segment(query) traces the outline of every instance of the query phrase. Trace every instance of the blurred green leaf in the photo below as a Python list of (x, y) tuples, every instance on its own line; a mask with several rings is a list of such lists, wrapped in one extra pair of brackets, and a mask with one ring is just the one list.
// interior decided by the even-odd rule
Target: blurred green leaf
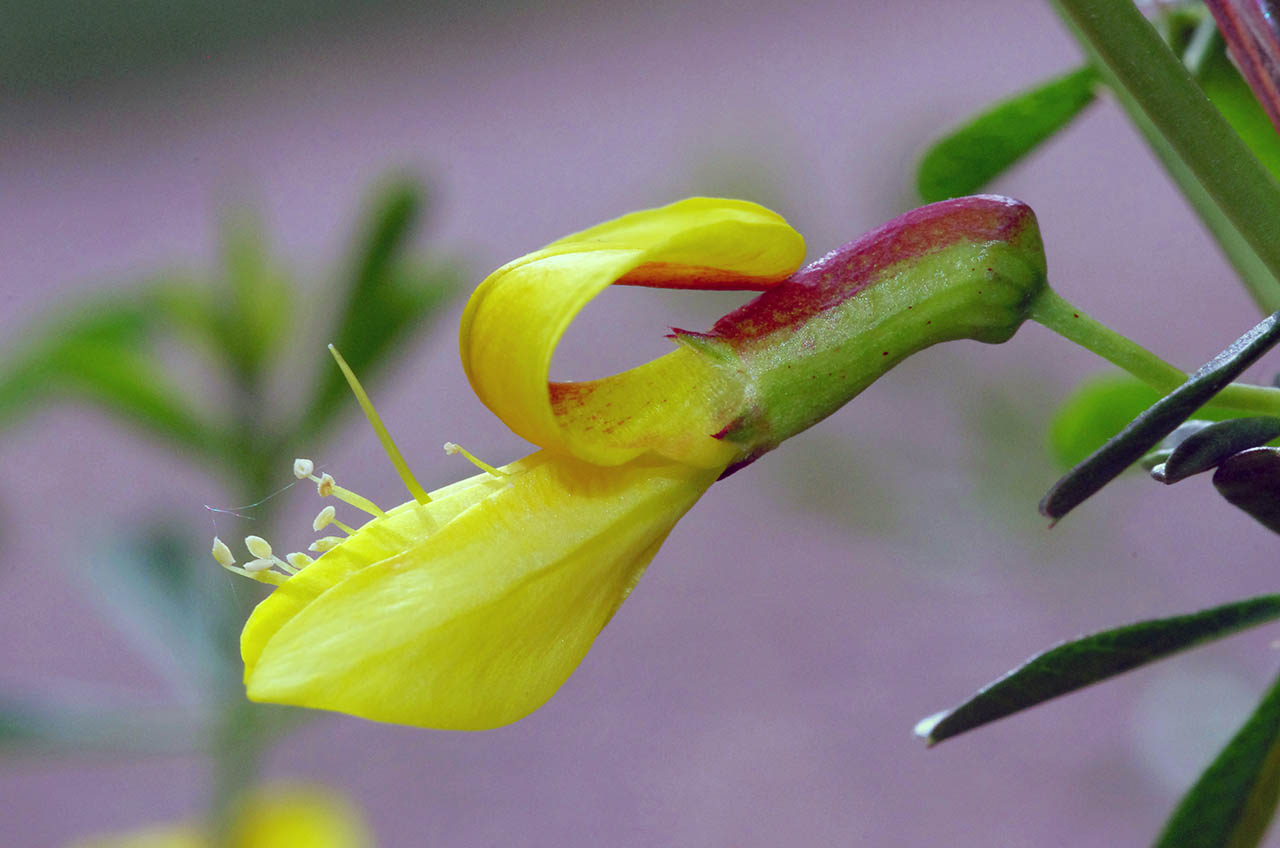
[(117, 699), (107, 698), (91, 703), (79, 692), (74, 700), (0, 692), (0, 752), (62, 753), (80, 755), (89, 752), (127, 752), (133, 754), (183, 754), (202, 750), (209, 744), (210, 736), (206, 724), (197, 716), (178, 708), (149, 705), (123, 704)]
[(1166, 656), (1280, 617), (1280, 595), (1266, 595), (1181, 616), (1150, 620), (1100, 632), (1064, 643), (1034, 657), (987, 686), (962, 705), (920, 721), (914, 731), (932, 745), (959, 734)]
[(924, 201), (931, 202), (974, 193), (1063, 128), (1093, 101), (1097, 76), (1091, 67), (1085, 66), (1067, 74), (1051, 79), (997, 104), (935, 143), (922, 159), (917, 174), (917, 188)]
[(1121, 373), (1111, 373), (1087, 379), (1061, 404), (1049, 426), (1049, 445), (1055, 460), (1067, 468), (1074, 466), (1096, 450), (1142, 411), (1159, 399), (1161, 393), (1137, 379)]
[(1218, 491), (1229, 503), (1243, 510), (1256, 520), (1274, 532), (1280, 533), (1280, 450), (1275, 448), (1257, 447), (1233, 455), (1219, 466), (1213, 477), (1213, 484)]
[[(376, 197), (355, 248), (345, 301), (332, 334), (332, 341), (360, 379), (367, 384), (375, 380), (388, 357), (409, 334), (434, 315), (456, 289), (459, 274), (451, 268), (409, 262), (405, 255), (424, 204), (424, 191), (418, 183), (406, 180), (392, 183)], [(335, 414), (347, 401), (349, 391), (343, 375), (327, 361), (299, 429), (302, 437), (318, 435), (332, 423)], [(324, 351), (318, 344), (317, 355), (322, 356)]]
[(198, 418), (190, 402), (143, 348), (156, 323), (154, 307), (146, 297), (117, 297), (87, 307), (80, 305), (53, 318), (27, 344), (9, 356), (0, 373), (0, 428), (8, 426), (43, 402), (59, 395), (91, 400), (142, 427), (191, 448), (208, 451), (215, 438), (209, 427)]
[[(1054, 458), (1065, 469), (1080, 462), (1100, 447), (1139, 414), (1161, 398), (1158, 391), (1133, 377), (1120, 373), (1112, 373), (1090, 378), (1081, 383), (1057, 410), (1049, 426), (1049, 447)], [(1195, 412), (1196, 417), (1212, 421), (1227, 419), (1240, 414), (1208, 404)]]
[(1260, 844), (1274, 814), (1280, 790), (1280, 682), (1278, 678), (1256, 710), (1179, 803), (1156, 844), (1157, 848), (1251, 848)]
[(215, 580), (222, 575), (206, 556), (170, 526), (158, 522), (149, 527), (130, 528), (128, 534), (97, 542), (81, 561), (70, 564), (66, 571), (83, 585), (89, 598), (148, 661), (188, 698), (197, 701), (219, 686), (239, 677), (238, 656), (233, 656), (225, 647), (235, 643), (234, 637), (242, 621), (233, 593)]
[(287, 274), (272, 261), (267, 248), (263, 227), (257, 216), (246, 210), (230, 212), (224, 219), (222, 231), (222, 254), (229, 296), (222, 312), (221, 336), (224, 350), (236, 373), (243, 380), (252, 380), (263, 371), (273, 356), (287, 340), (292, 327), (294, 291)]
[(1039, 510), (1044, 515), (1057, 521), (1125, 470), (1192, 415), (1280, 340), (1280, 310), (1260, 322), (1188, 378), (1183, 384), (1138, 415), (1117, 434), (1058, 480), (1040, 502)]

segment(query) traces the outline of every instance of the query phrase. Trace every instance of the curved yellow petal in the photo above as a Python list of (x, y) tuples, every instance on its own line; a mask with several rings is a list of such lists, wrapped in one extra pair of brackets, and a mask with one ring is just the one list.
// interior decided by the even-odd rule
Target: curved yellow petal
[[(477, 288), (463, 313), (459, 347), (464, 369), (479, 398), (519, 435), (540, 446), (565, 451), (592, 463), (615, 466), (651, 450), (668, 458), (708, 467), (729, 462), (729, 452), (710, 437), (717, 427), (707, 430), (734, 385), (711, 364), (680, 350), (642, 367), (643, 373), (629, 377), (629, 390), (613, 393), (611, 408), (590, 400), (593, 411), (576, 419), (557, 416), (565, 408), (553, 406), (548, 376), (554, 350), (571, 321), (587, 302), (613, 282), (651, 286), (759, 289), (785, 278), (801, 264), (804, 241), (779, 215), (749, 202), (695, 197), (665, 207), (633, 213), (564, 238), (498, 269)], [(579, 423), (593, 417), (634, 425), (588, 428)], [(594, 392), (578, 392), (579, 406), (586, 405)], [(661, 416), (648, 414), (656, 404), (667, 408)], [(637, 416), (646, 416), (643, 426), (635, 422)]]
[[(246, 656), (246, 688), (251, 699), (341, 711), (376, 720), (447, 729), (484, 729), (516, 721), (546, 701), (573, 671), (674, 525), (717, 476), (719, 469), (699, 469), (680, 463), (641, 459), (615, 467), (598, 466), (542, 451), (521, 462), (519, 471), (421, 540), (405, 548), (388, 547), (357, 571), (345, 574), (306, 603), (282, 616), (271, 607), (295, 579), (324, 568), (327, 553), (263, 602), (250, 619), (271, 619), (273, 627), (258, 629), (255, 657)], [(427, 511), (432, 505), (408, 505), (408, 511)]]

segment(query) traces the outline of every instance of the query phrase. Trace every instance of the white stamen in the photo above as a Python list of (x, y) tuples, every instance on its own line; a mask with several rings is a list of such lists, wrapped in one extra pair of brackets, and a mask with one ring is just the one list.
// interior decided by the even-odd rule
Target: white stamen
[(497, 468), (479, 459), (460, 445), (452, 442), (445, 442), (443, 448), (447, 455), (452, 455), (460, 453), (469, 461), (477, 467), (495, 477), (507, 477), (512, 475), (512, 472), (505, 471)]
[(212, 550), (212, 556), (219, 564), (225, 567), (230, 566), (235, 564), (235, 559), (228, 546), (215, 536), (213, 541)]
[(336, 484), (334, 478), (329, 474), (325, 472), (317, 482), (317, 491), (319, 495), (323, 497), (330, 496), (333, 492)]
[(249, 562), (243, 566), (244, 570), (248, 572), (253, 573), (264, 571), (270, 568), (275, 564), (273, 559), (260, 558)]
[(287, 554), (286, 558), (291, 566), (299, 570), (304, 568), (314, 562), (313, 558), (305, 554), (298, 552)]
[(323, 508), (314, 519), (313, 524), (313, 530), (318, 532), (335, 521), (336, 509), (332, 505), (328, 505)]
[(319, 539), (312, 543), (308, 549), (314, 552), (324, 553), (335, 548), (344, 542), (345, 540), (339, 537), (327, 536)]
[(296, 478), (300, 480), (310, 478), (314, 472), (314, 464), (311, 459), (301, 458), (296, 458), (293, 467), (293, 472)]

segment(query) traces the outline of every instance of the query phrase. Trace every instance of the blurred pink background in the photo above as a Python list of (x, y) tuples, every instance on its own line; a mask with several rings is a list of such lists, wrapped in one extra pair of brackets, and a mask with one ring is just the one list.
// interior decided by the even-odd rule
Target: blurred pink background
[[(1056, 475), (1042, 443), (1054, 404), (1101, 363), (1033, 324), (1006, 346), (953, 343), (914, 357), (830, 420), (713, 489), (679, 525), (637, 589), (564, 689), (541, 711), (509, 728), (480, 734), (429, 732), (325, 716), (270, 753), (267, 776), (326, 781), (363, 806), (384, 846), (1128, 845), (1149, 841), (1183, 790), (1251, 709), (1277, 664), (1261, 630), (1130, 675), (927, 751), (910, 733), (915, 720), (953, 704), (1030, 654), (1077, 633), (1272, 591), (1275, 541), (1198, 480), (1167, 489), (1135, 476), (1123, 479), (1050, 532), (1034, 504)], [(322, 272), (339, 260), (370, 184), (394, 168), (424, 174), (434, 192), (424, 243), (466, 259), (473, 284), (492, 268), (563, 234), (624, 212), (694, 194), (745, 195), (787, 215), (817, 256), (912, 206), (912, 165), (928, 141), (985, 103), (1078, 63), (1078, 52), (1046, 5), (1000, 0), (967, 3), (697, 3), (508, 5), (360, 15), (153, 70), (0, 96), (0, 354), (50, 305), (168, 268), (210, 269), (216, 259), (216, 215), (228, 202), (251, 199), (312, 298), (329, 298)], [(71, 680), (162, 693), (164, 685), (97, 612), (69, 575), (106, 536), (158, 511), (212, 536), (206, 504), (231, 505), (216, 481), (97, 412), (61, 405), (38, 413), (0, 440), (0, 683), (12, 689), (64, 691)], [(991, 188), (1029, 202), (1040, 214), (1055, 288), (1096, 316), (1188, 368), (1217, 352), (1258, 317), (1215, 249), (1113, 103), (1104, 103)], [(208, 775), (194, 759), (24, 756), (0, 760), (0, 843), (55, 847), (76, 836), (200, 814)], [(471, 396), (456, 358), (457, 301), (377, 391), (378, 407), (424, 482), (439, 486), (471, 471), (439, 446), (454, 439), (490, 461), (508, 461), (529, 450)], [(556, 376), (582, 379), (629, 366), (666, 350), (666, 326), (704, 327), (743, 297), (627, 290), (606, 293), (571, 331), (557, 358)], [(321, 457), (348, 487), (385, 502), (403, 498), (369, 428), (349, 415), (350, 430)], [(299, 376), (324, 364), (324, 335), (284, 321)], [(297, 491), (282, 524), (305, 543), (315, 500)], [(1268, 381), (1274, 361), (1250, 377)]]

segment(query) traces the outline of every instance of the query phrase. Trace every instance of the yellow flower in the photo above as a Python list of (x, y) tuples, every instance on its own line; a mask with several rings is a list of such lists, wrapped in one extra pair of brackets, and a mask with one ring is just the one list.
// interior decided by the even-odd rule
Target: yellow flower
[(589, 300), (612, 283), (689, 288), (767, 288), (796, 270), (804, 254), (803, 239), (776, 214), (747, 202), (698, 198), (632, 214), (559, 240), (494, 272), (476, 289), (462, 317), (460, 343), (463, 366), (479, 398), (513, 430), (542, 449), (498, 470), (477, 462), (486, 472), (428, 494), (417, 485), (344, 362), (339, 361), (414, 499), (385, 512), (299, 459), (294, 473), (374, 516), (358, 529), (341, 524), (330, 507), (317, 516), (316, 531), (335, 523), (348, 534), (316, 542), (317, 559), (294, 553), (281, 560), (258, 536), (245, 540), (254, 560), (238, 567), (228, 547), (216, 539), (213, 554), (223, 566), (277, 586), (254, 611), (241, 637), (247, 693), (250, 699), (334, 710), (381, 721), (448, 729), (485, 729), (513, 722), (544, 703), (568, 677), (634, 585), (676, 522), (744, 450), (718, 435), (751, 403), (748, 390), (732, 369), (687, 343), (645, 365), (599, 381), (565, 384), (547, 382), (552, 355), (567, 325)]
[[(232, 824), (228, 842), (229, 848), (291, 848), (295, 846), (310, 848), (371, 848), (373, 840), (359, 812), (346, 800), (320, 787), (293, 785), (279, 785), (255, 790), (245, 795)], [(215, 841), (204, 826), (187, 823), (174, 825), (158, 825), (123, 834), (87, 838), (74, 842), (70, 848), (213, 848)]]

